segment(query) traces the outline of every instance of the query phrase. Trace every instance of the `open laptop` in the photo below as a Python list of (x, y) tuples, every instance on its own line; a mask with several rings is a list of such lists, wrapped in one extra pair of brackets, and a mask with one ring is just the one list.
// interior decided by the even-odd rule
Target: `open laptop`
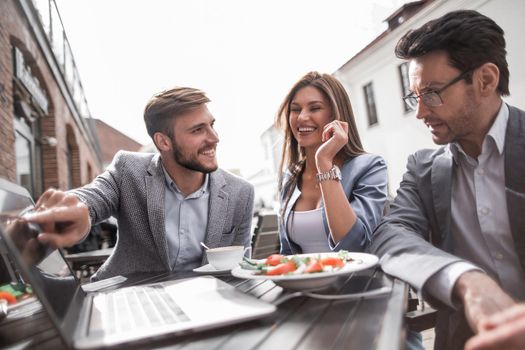
[[(20, 220), (19, 215), (34, 203), (25, 189), (4, 180), (0, 179), (0, 240), (16, 265), (24, 282), (30, 284), (67, 346), (75, 348), (88, 348), (105, 347), (139, 342), (169, 335), (187, 333), (213, 328), (259, 318), (275, 311), (275, 306), (243, 293), (226, 283), (211, 276), (204, 276), (123, 288), (105, 292), (85, 293), (73, 276), (61, 276), (57, 265), (67, 265), (61, 254), (56, 254), (38, 243), (35, 238), (39, 231), (38, 226)], [(45, 262), (50, 256), (54, 259), (54, 263)]]

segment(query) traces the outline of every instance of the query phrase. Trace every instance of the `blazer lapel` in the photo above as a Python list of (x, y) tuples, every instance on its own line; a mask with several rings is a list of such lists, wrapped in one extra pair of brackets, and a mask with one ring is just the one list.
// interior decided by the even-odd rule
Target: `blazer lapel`
[(165, 230), (165, 210), (164, 206), (165, 202), (165, 188), (164, 175), (161, 162), (160, 155), (153, 158), (148, 169), (148, 175), (145, 176), (146, 185), (147, 207), (148, 217), (151, 231), (159, 256), (169, 271), (170, 269), (169, 259), (167, 249), (167, 240)]
[(224, 225), (227, 215), (229, 197), (229, 193), (225, 191), (224, 186), (225, 188), (226, 183), (224, 178), (219, 170), (212, 173), (210, 173), (210, 190), (208, 222), (207, 225), (205, 242), (208, 247), (219, 247)]
[(453, 162), (452, 156), (450, 150), (447, 149), (442, 155), (436, 157), (432, 165), (431, 181), (432, 187), (432, 193), (437, 223), (439, 227), (440, 233), (435, 232), (432, 237), (432, 241), (435, 245), (442, 246), (445, 242), (445, 237), (450, 233), (451, 213), (451, 193)]
[(525, 272), (525, 172), (525, 114), (514, 107), (509, 106), (509, 118), (506, 131), (505, 144), (505, 187), (508, 213), (511, 231), (518, 256), (523, 269)]

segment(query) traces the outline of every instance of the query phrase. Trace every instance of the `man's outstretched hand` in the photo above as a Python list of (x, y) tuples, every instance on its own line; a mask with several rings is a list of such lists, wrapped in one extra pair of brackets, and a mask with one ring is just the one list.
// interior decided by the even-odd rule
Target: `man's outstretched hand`
[(514, 306), (492, 316), (481, 320), (479, 326), (479, 333), (468, 341), (465, 346), (465, 350), (483, 350), (504, 349), (508, 350), (521, 349), (525, 349), (525, 304), (521, 303)]
[(39, 234), (38, 240), (42, 243), (55, 248), (68, 247), (72, 246), (84, 238), (89, 231), (91, 226), (88, 207), (74, 195), (53, 189), (49, 189), (40, 197), (35, 206), (34, 211), (24, 215), (25, 220), (39, 224), (43, 232)]

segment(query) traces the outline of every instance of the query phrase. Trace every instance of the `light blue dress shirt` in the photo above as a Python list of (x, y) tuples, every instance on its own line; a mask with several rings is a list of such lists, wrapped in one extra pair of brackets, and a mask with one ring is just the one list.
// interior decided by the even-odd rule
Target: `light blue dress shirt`
[(209, 174), (205, 174), (205, 179), (203, 185), (195, 192), (185, 197), (183, 195), (165, 169), (163, 167), (165, 178), (165, 229), (167, 240), (168, 254), (172, 270), (189, 270), (201, 265), (203, 250), (199, 242), (204, 242), (205, 238), (208, 219), (209, 193)]

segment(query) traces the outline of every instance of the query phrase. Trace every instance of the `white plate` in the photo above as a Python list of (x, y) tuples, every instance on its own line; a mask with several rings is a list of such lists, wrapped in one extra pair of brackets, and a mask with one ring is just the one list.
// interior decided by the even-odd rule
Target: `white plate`
[(230, 273), (230, 269), (226, 269), (220, 270), (215, 269), (212, 265), (208, 264), (195, 268), (194, 267), (193, 271), (198, 273), (207, 274), (212, 274), (210, 275), (217, 274), (221, 274)]
[[(346, 275), (375, 266), (378, 262), (378, 256), (365, 253), (357, 253), (349, 252), (348, 256), (355, 260), (346, 263), (340, 270), (334, 271), (307, 274), (289, 275), (279, 275), (275, 276), (259, 275), (255, 274), (258, 270), (246, 270), (239, 266), (230, 271), (232, 275), (239, 278), (261, 280), (270, 280), (284, 288), (298, 290), (303, 290), (320, 289), (326, 287), (335, 281), (338, 277)], [(339, 253), (317, 253), (315, 254), (301, 254), (296, 256), (301, 257), (306, 257), (310, 256), (317, 257), (329, 257), (327, 256), (337, 257)]]

